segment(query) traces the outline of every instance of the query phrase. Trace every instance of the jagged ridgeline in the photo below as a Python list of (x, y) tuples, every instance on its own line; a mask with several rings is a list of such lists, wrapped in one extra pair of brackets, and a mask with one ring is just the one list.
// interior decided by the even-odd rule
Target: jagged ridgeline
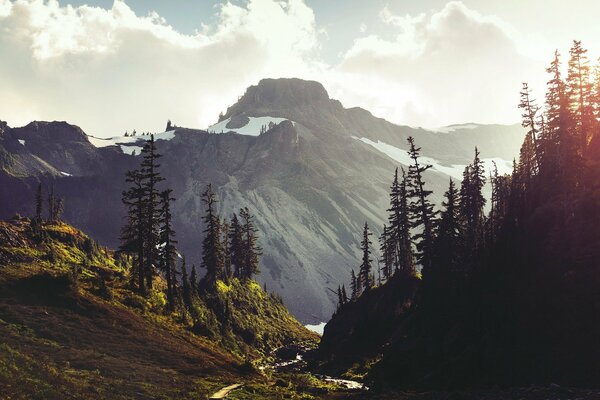
[(169, 205), (173, 197), (160, 175), (159, 157), (151, 137), (144, 149), (140, 168), (129, 171), (126, 178), (131, 186), (122, 196), (130, 212), (123, 230), (122, 247), (116, 251), (107, 249), (81, 231), (60, 220), (64, 201), (56, 192), (39, 185), (34, 199), (35, 213), (31, 218), (17, 216), (0, 224), (0, 398), (63, 398), (68, 395), (84, 398), (204, 398), (226, 384), (241, 382), (249, 384), (243, 391), (271, 399), (293, 391), (291, 383), (287, 388), (270, 387), (268, 375), (261, 374), (257, 367), (267, 363), (275, 349), (289, 344), (313, 346), (318, 338), (291, 316), (278, 295), (269, 293), (253, 280), (260, 254), (256, 241), (258, 233), (246, 208), (234, 215), (230, 226), (213, 213), (212, 206), (217, 199), (209, 186), (205, 192), (207, 231), (204, 243), (199, 245), (205, 270), (202, 279), (194, 266), (187, 266), (177, 250), (176, 234), (171, 226)]
[[(325, 328), (319, 351), (323, 370), (365, 377), (381, 387), (458, 387), (502, 384), (515, 386), (533, 383), (556, 383), (574, 386), (596, 386), (600, 380), (600, 269), (597, 262), (600, 253), (600, 68), (593, 69), (580, 42), (574, 41), (565, 70), (558, 51), (547, 71), (550, 77), (543, 107), (535, 101), (527, 84), (523, 85), (520, 104), (526, 136), (512, 174), (501, 174), (495, 169), (488, 173), (484, 169), (477, 149), (472, 163), (466, 167), (460, 184), (450, 181), (440, 210), (434, 211), (429, 200), (430, 192), (422, 174), (431, 166), (423, 161), (413, 139), (409, 137), (409, 156), (413, 162), (406, 170), (396, 171), (391, 188), (388, 222), (380, 239), (380, 257), (374, 274), (373, 251), (368, 225), (364, 227), (362, 264), (354, 271), (348, 271), (351, 291), (346, 295), (346, 282), (339, 288), (339, 309)], [(482, 191), (486, 181), (492, 188), (488, 212), (483, 211), (487, 201)]]

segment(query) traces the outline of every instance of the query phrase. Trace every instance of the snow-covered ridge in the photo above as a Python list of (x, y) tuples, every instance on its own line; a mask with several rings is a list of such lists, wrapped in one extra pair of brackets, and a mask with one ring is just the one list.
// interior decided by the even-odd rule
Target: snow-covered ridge
[[(407, 151), (380, 141), (375, 142), (367, 138), (360, 138), (354, 137), (358, 140), (371, 146), (392, 159), (406, 166), (410, 165), (414, 162), (410, 158)], [(464, 169), (467, 166), (463, 164), (453, 164), (449, 166), (443, 164), (439, 161), (429, 157), (421, 156), (419, 160), (423, 164), (431, 164), (433, 170), (447, 175), (461, 182)], [(493, 163), (495, 162), (500, 175), (512, 173), (512, 162), (496, 157), (494, 158), (482, 158), (486, 171), (492, 171), (494, 167)]]
[[(150, 139), (150, 135), (144, 136), (124, 136), (108, 138), (99, 138), (92, 136), (88, 135), (88, 139), (92, 145), (99, 148), (111, 146), (116, 145), (123, 145), (125, 146), (120, 146), (123, 151), (131, 155), (131, 151), (125, 151), (124, 147), (140, 147), (138, 146), (130, 146), (142, 141), (146, 141)], [(155, 140), (171, 140), (175, 135), (175, 130), (171, 130), (166, 132), (158, 133), (154, 134)]]
[(243, 135), (257, 136), (260, 135), (261, 129), (264, 125), (268, 129), (270, 124), (278, 124), (288, 119), (285, 118), (273, 117), (269, 116), (265, 116), (261, 117), (248, 117), (249, 120), (247, 124), (239, 128), (227, 128), (227, 124), (231, 121), (231, 117), (207, 128), (207, 131), (211, 133), (219, 133), (234, 132)]

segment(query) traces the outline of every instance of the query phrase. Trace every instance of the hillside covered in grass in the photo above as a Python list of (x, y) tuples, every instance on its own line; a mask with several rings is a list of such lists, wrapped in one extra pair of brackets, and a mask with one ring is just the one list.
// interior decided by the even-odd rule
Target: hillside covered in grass
[(258, 366), (266, 364), (274, 348), (295, 343), (315, 343), (317, 337), (292, 318), (276, 295), (267, 294), (255, 281), (242, 282), (233, 278), (227, 283), (219, 281), (215, 293), (195, 298), (192, 309), (181, 307), (168, 313), (163, 280), (159, 277), (150, 293), (143, 298), (130, 289), (130, 265), (128, 260), (101, 246), (82, 232), (62, 222), (38, 224), (26, 218), (17, 217), (0, 223), (0, 390), (4, 398), (42, 399), (57, 398), (178, 398), (204, 398), (226, 384), (237, 382), (247, 383), (240, 393), (260, 393), (264, 399), (286, 392), (293, 397), (293, 384), (271, 386), (273, 377), (260, 372)]

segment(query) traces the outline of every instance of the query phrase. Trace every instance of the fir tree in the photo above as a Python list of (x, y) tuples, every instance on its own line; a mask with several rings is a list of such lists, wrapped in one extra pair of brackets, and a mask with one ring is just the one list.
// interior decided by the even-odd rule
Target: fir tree
[(159, 256), (158, 252), (159, 238), (160, 202), (160, 193), (158, 189), (158, 183), (164, 180), (159, 174), (158, 169), (160, 166), (157, 162), (161, 156), (157, 151), (153, 134), (149, 139), (145, 144), (141, 152), (143, 157), (141, 164), (141, 180), (144, 197), (144, 236), (143, 245), (144, 245), (146, 284), (149, 290), (153, 287), (154, 268), (158, 264)]
[(56, 200), (54, 192), (54, 186), (52, 183), (48, 192), (48, 196), (47, 200), (48, 204), (48, 220), (51, 222), (55, 222), (56, 219), (54, 214), (56, 205)]
[(218, 201), (215, 194), (212, 189), (212, 185), (208, 184), (207, 188), (202, 195), (202, 200), (206, 206), (205, 216), (202, 218), (205, 225), (205, 235), (202, 247), (202, 266), (207, 270), (203, 280), (208, 286), (213, 287), (218, 279), (222, 277), (223, 272), (224, 252), (222, 247), (220, 229), (220, 220), (216, 213), (215, 207)]
[(234, 268), (233, 272), (235, 277), (240, 278), (242, 274), (242, 270), (244, 263), (243, 241), (242, 234), (242, 229), (237, 215), (234, 213), (231, 219), (231, 222), (229, 230), (229, 251), (231, 262)]
[(347, 293), (345, 287), (345, 285), (342, 285), (342, 296), (343, 304), (344, 304), (348, 303), (348, 298)]
[(192, 307), (192, 286), (190, 283), (186, 267), (186, 263), (185, 256), (183, 256), (181, 266), (182, 285), (183, 299), (184, 303), (188, 309)]
[(199, 280), (197, 276), (197, 270), (195, 264), (192, 264), (192, 267), (191, 272), (189, 277), (190, 289), (190, 293), (192, 298), (195, 298), (198, 294), (199, 284)]
[(527, 134), (530, 138), (533, 149), (532, 159), (533, 165), (533, 173), (537, 172), (539, 160), (538, 152), (541, 150), (537, 140), (538, 138), (538, 129), (536, 120), (538, 117), (538, 112), (540, 111), (540, 107), (535, 104), (535, 100), (531, 98), (531, 92), (527, 83), (523, 83), (523, 87), (521, 93), (521, 99), (519, 104), (519, 108), (522, 109), (522, 125), (526, 130)]
[(36, 212), (35, 217), (36, 221), (40, 222), (42, 219), (43, 205), (43, 201), (42, 184), (40, 183), (39, 182), (35, 198), (35, 208)]
[(396, 168), (392, 185), (390, 189), (390, 209), (388, 209), (389, 215), (388, 240), (389, 242), (387, 246), (394, 263), (396, 271), (400, 271), (404, 273), (412, 273), (414, 268), (414, 259), (411, 242), (409, 213), (407, 183), (407, 177), (403, 169), (402, 172), (402, 179), (399, 181), (398, 169)]
[(259, 272), (259, 258), (262, 253), (262, 249), (258, 245), (258, 238), (257, 234), (258, 230), (255, 226), (252, 215), (250, 213), (247, 207), (240, 209), (241, 227), (243, 238), (243, 254), (244, 258), (243, 262), (242, 275), (242, 279), (250, 279)]
[(580, 154), (584, 153), (592, 130), (593, 120), (593, 90), (590, 78), (591, 72), (587, 55), (587, 50), (583, 49), (581, 45), (581, 41), (573, 41), (573, 45), (570, 51), (570, 58), (568, 64), (568, 69), (566, 85), (567, 94), (569, 101), (569, 108), (574, 116), (572, 129)]
[(165, 275), (167, 283), (167, 299), (170, 310), (173, 311), (175, 307), (175, 289), (176, 277), (174, 264), (177, 256), (177, 251), (175, 246), (177, 242), (174, 238), (175, 234), (172, 225), (172, 216), (170, 208), (170, 203), (176, 199), (171, 197), (172, 190), (169, 189), (161, 192), (160, 242), (162, 246), (160, 251), (161, 267)]
[(144, 189), (142, 186), (142, 173), (138, 170), (135, 170), (126, 172), (126, 182), (131, 185), (129, 189), (123, 192), (122, 197), (122, 202), (127, 206), (127, 221), (121, 232), (121, 243), (120, 250), (127, 253), (132, 253), (136, 255), (134, 262), (134, 270), (132, 276), (137, 275), (137, 285), (138, 291), (142, 294), (146, 294), (145, 273), (145, 248), (144, 244), (145, 232), (145, 218)]
[(361, 294), (361, 290), (359, 281), (356, 276), (354, 270), (352, 270), (351, 273), (351, 298), (352, 300), (356, 300), (360, 295)]
[(459, 198), (454, 181), (450, 179), (448, 189), (445, 194), (445, 199), (442, 203), (442, 210), (437, 225), (437, 229), (435, 243), (435, 260), (436, 268), (446, 269), (439, 275), (448, 277), (448, 272), (455, 271), (458, 267), (460, 263), (460, 250), (462, 247), (462, 234), (459, 205)]
[(230, 228), (229, 224), (227, 220), (223, 220), (221, 224), (222, 241), (222, 245), (224, 253), (224, 266), (223, 277), (227, 282), (232, 276), (232, 257), (230, 241)]
[(423, 165), (419, 163), (420, 151), (422, 149), (416, 147), (413, 138), (409, 136), (408, 140), (410, 148), (408, 152), (413, 164), (409, 165), (408, 180), (408, 196), (410, 199), (409, 208), (412, 219), (412, 226), (416, 231), (413, 236), (417, 251), (416, 257), (418, 262), (422, 265), (424, 275), (431, 266), (431, 262), (433, 243), (433, 222), (435, 215), (432, 204), (428, 197), (433, 193), (425, 188), (423, 173), (432, 167), (430, 164)]
[(368, 227), (368, 223), (365, 222), (363, 233), (363, 237), (361, 242), (362, 262), (359, 271), (359, 280), (363, 289), (366, 290), (370, 290), (374, 284), (371, 273), (372, 266), (371, 251), (371, 247), (372, 243), (370, 239), (371, 234)]

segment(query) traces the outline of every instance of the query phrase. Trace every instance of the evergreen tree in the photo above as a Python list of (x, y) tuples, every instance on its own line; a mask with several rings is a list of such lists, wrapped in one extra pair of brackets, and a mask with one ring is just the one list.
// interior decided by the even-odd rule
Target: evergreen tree
[(389, 221), (388, 236), (389, 243), (387, 246), (394, 263), (396, 271), (400, 271), (404, 273), (412, 273), (414, 268), (414, 259), (411, 242), (409, 213), (407, 183), (407, 178), (403, 169), (402, 172), (402, 180), (399, 180), (398, 169), (396, 168), (392, 185), (390, 189), (390, 205), (388, 221)]
[(193, 285), (190, 284), (186, 267), (186, 263), (185, 256), (182, 257), (181, 271), (182, 281), (182, 285), (183, 299), (184, 303), (188, 309), (192, 307), (192, 289)]
[(202, 196), (202, 200), (206, 206), (206, 212), (203, 221), (205, 225), (205, 237), (203, 241), (202, 252), (202, 265), (206, 270), (206, 274), (203, 279), (210, 287), (213, 287), (218, 279), (222, 278), (224, 263), (224, 252), (222, 247), (220, 229), (220, 220), (216, 213), (215, 207), (217, 202), (216, 194), (212, 191), (212, 185), (208, 184), (206, 189)]
[(238, 216), (234, 213), (231, 219), (231, 222), (229, 230), (229, 251), (231, 262), (234, 268), (233, 272), (235, 277), (240, 278), (242, 274), (242, 271), (244, 263), (243, 240), (242, 233), (242, 228), (239, 222)]
[(569, 101), (569, 108), (573, 114), (573, 122), (572, 129), (576, 144), (579, 149), (579, 155), (584, 153), (589, 139), (592, 132), (592, 126), (594, 122), (593, 113), (593, 90), (590, 77), (591, 72), (587, 55), (587, 50), (583, 49), (581, 45), (581, 41), (573, 41), (573, 45), (570, 51), (570, 59), (568, 63), (568, 69), (566, 85), (567, 94)]
[(262, 253), (262, 249), (258, 245), (258, 238), (257, 234), (258, 230), (255, 226), (252, 215), (250, 213), (247, 207), (240, 209), (240, 217), (242, 221), (241, 227), (243, 238), (243, 254), (244, 258), (243, 262), (242, 275), (242, 279), (250, 279), (259, 272), (259, 258)]
[(409, 209), (412, 220), (412, 226), (416, 231), (413, 236), (417, 251), (417, 260), (422, 266), (424, 275), (431, 266), (433, 243), (433, 222), (435, 215), (432, 204), (428, 197), (433, 193), (425, 188), (423, 173), (432, 167), (430, 164), (423, 165), (419, 163), (420, 149), (415, 146), (414, 138), (410, 137), (408, 139), (410, 148), (408, 152), (412, 162), (409, 168), (407, 184), (408, 198), (410, 198)]
[(361, 290), (359, 281), (356, 276), (354, 270), (352, 270), (351, 273), (351, 298), (352, 300), (356, 300), (360, 295), (361, 294)]
[(43, 205), (43, 201), (42, 184), (40, 183), (39, 182), (35, 198), (35, 207), (36, 211), (35, 218), (38, 222), (42, 220)]
[(521, 99), (519, 104), (519, 108), (522, 109), (522, 126), (526, 129), (526, 133), (530, 138), (531, 144), (533, 148), (532, 160), (533, 164), (533, 173), (537, 172), (539, 160), (538, 154), (540, 150), (540, 147), (538, 143), (538, 129), (536, 121), (540, 107), (535, 104), (535, 100), (531, 98), (531, 92), (527, 83), (523, 83), (523, 87), (521, 93)]
[(342, 296), (343, 304), (344, 304), (348, 303), (348, 298), (347, 293), (345, 287), (345, 285), (342, 285)]
[(170, 208), (170, 203), (176, 199), (171, 197), (172, 190), (169, 189), (161, 192), (160, 242), (162, 246), (160, 251), (161, 267), (165, 275), (167, 283), (167, 299), (170, 310), (173, 311), (175, 307), (175, 289), (176, 279), (175, 262), (177, 255), (177, 251), (175, 246), (177, 242), (174, 238), (175, 234), (172, 225), (172, 216)]
[(454, 183), (450, 178), (448, 189), (445, 194), (445, 199), (442, 203), (443, 210), (441, 212), (437, 225), (437, 229), (435, 243), (435, 264), (437, 269), (443, 269), (439, 275), (441, 279), (448, 278), (448, 273), (456, 270), (460, 264), (460, 250), (462, 247), (462, 234), (459, 205), (459, 196)]
[(475, 147), (475, 156), (472, 164), (466, 167), (463, 176), (463, 180), (460, 191), (460, 209), (462, 218), (465, 225), (465, 245), (467, 250), (476, 254), (483, 243), (484, 225), (484, 207), (486, 200), (483, 195), (482, 191), (486, 181), (483, 161), (479, 157), (479, 151)]
[(344, 304), (342, 291), (341, 286), (338, 286), (337, 290), (338, 302), (338, 309), (340, 309), (343, 305)]
[(391, 239), (391, 235), (387, 226), (384, 225), (382, 234), (379, 239), (380, 247), (380, 251), (383, 264), (383, 277), (386, 281), (390, 279), (393, 274), (394, 256), (394, 249), (393, 247), (394, 243)]
[(158, 189), (158, 183), (164, 180), (159, 174), (158, 169), (160, 166), (157, 162), (161, 156), (157, 151), (153, 134), (145, 144), (141, 152), (142, 156), (141, 169), (141, 181), (143, 190), (144, 198), (143, 204), (144, 208), (144, 236), (143, 245), (144, 245), (146, 284), (148, 288), (152, 290), (155, 268), (158, 264), (159, 256), (158, 252), (159, 238), (160, 204), (160, 192)]
[(134, 275), (137, 275), (137, 285), (138, 291), (142, 294), (146, 293), (145, 274), (145, 248), (144, 244), (145, 232), (145, 217), (144, 189), (142, 186), (142, 173), (138, 170), (135, 170), (126, 172), (126, 182), (131, 185), (129, 189), (123, 192), (122, 197), (122, 202), (127, 206), (127, 221), (121, 232), (121, 243), (120, 250), (127, 253), (132, 253), (136, 255), (133, 265), (135, 267), (131, 278), (135, 279)]
[(190, 287), (190, 293), (192, 298), (194, 298), (199, 295), (198, 294), (199, 284), (199, 280), (197, 276), (197, 270), (195, 264), (192, 264), (192, 267), (189, 279)]
[(359, 278), (360, 284), (364, 290), (368, 290), (372, 288), (374, 284), (371, 273), (372, 266), (371, 251), (371, 247), (372, 243), (370, 239), (371, 234), (368, 227), (368, 223), (365, 222), (363, 233), (363, 237), (361, 243), (362, 258), (362, 262), (359, 271)]
[(55, 204), (56, 201), (54, 193), (54, 186), (52, 183), (48, 192), (48, 199), (47, 197), (48, 205), (48, 220), (51, 222), (55, 222), (55, 216), (54, 214), (56, 205)]
[(232, 257), (230, 241), (230, 227), (228, 222), (224, 219), (221, 224), (222, 241), (222, 245), (224, 253), (224, 270), (223, 277), (227, 282), (232, 276)]

